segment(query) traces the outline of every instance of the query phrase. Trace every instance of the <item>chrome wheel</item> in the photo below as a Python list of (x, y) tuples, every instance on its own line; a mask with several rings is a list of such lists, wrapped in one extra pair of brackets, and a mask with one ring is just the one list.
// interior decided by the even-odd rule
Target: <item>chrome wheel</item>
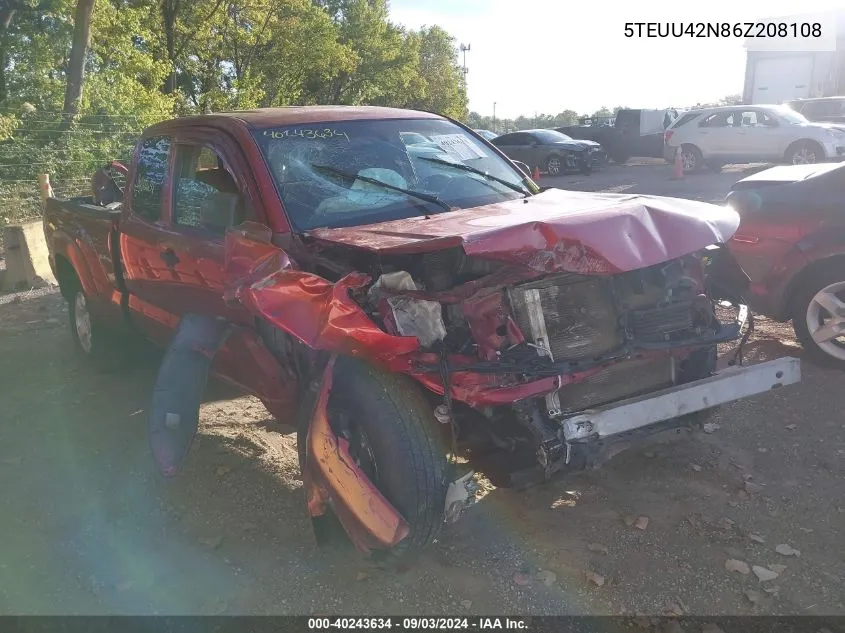
[(817, 162), (816, 152), (811, 147), (801, 147), (792, 154), (792, 164), (812, 164)]
[(845, 302), (842, 298), (845, 294), (845, 281), (828, 285), (815, 294), (807, 307), (806, 316), (806, 323), (808, 331), (813, 341), (821, 351), (838, 360), (845, 361)]
[(92, 347), (92, 326), (91, 317), (87, 307), (87, 302), (84, 294), (80, 291), (77, 291), (74, 301), (74, 323), (77, 339), (81, 348), (85, 353), (90, 354)]
[(681, 156), (682, 168), (684, 172), (689, 172), (694, 171), (697, 167), (697, 157), (695, 153), (691, 151), (683, 151)]
[(547, 166), (547, 170), (549, 174), (554, 176), (559, 174), (561, 170), (561, 163), (559, 157), (553, 157), (548, 160)]

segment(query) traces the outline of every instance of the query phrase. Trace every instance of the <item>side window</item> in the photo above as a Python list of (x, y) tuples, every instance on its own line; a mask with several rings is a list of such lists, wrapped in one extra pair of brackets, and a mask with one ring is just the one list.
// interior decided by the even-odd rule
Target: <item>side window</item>
[(754, 127), (758, 125), (758, 116), (756, 111), (734, 112), (734, 126), (740, 125), (743, 127)]
[(515, 138), (513, 134), (506, 134), (496, 139), (494, 144), (498, 146), (510, 146), (515, 145)]
[(170, 147), (170, 139), (165, 137), (152, 137), (142, 141), (133, 187), (132, 202), (132, 211), (137, 215), (151, 221), (157, 221), (160, 217), (162, 192), (168, 169), (168, 159)]
[(699, 113), (695, 112), (690, 113), (685, 113), (682, 117), (675, 119), (673, 123), (670, 125), (670, 129), (676, 129), (681, 127), (685, 125), (699, 116)]
[(217, 154), (208, 148), (198, 145), (178, 144), (176, 152), (176, 166), (173, 199), (173, 221), (175, 225), (197, 228), (218, 235), (223, 235), (227, 227), (239, 224), (253, 215), (240, 192), (233, 176), (228, 172)]
[(759, 126), (760, 125), (768, 127), (776, 127), (778, 124), (777, 120), (772, 116), (763, 111), (756, 111), (757, 122)]
[(732, 112), (716, 112), (704, 118), (699, 125), (699, 127), (717, 128), (729, 126), (732, 122)]

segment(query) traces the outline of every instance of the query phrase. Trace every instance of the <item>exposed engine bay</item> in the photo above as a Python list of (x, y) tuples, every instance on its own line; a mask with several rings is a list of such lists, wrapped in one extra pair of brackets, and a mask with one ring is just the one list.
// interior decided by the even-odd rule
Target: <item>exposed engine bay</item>
[(565, 420), (598, 406), (708, 377), (715, 369), (717, 343), (739, 338), (742, 326), (739, 322), (720, 323), (705, 278), (707, 249), (657, 265), (616, 275), (546, 274), (466, 255), (458, 248), (422, 254), (368, 258), (359, 252), (332, 248), (311, 262), (320, 269), (319, 261), (348, 262), (349, 270), (365, 271), (374, 282), (353, 297), (372, 319), (391, 335), (418, 338), (425, 360), (410, 373), (427, 386), (477, 375), (504, 389), (539, 379), (550, 380), (546, 394), (496, 403), (461, 402), (452, 397), (450, 388), (442, 388), (443, 399), (431, 393), (438, 417), (460, 446), (494, 470), (506, 464), (505, 475), (494, 475), (497, 485), (520, 485), (547, 478), (562, 467), (584, 467), (601, 461), (591, 445), (567, 441)]

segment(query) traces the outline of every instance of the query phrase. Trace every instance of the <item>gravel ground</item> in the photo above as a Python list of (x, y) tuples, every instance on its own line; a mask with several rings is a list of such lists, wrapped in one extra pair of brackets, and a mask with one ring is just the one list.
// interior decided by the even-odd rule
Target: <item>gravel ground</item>
[[(304, 514), (293, 434), (268, 416), (259, 401), (212, 383), (202, 408), (200, 433), (181, 476), (167, 483), (155, 474), (146, 439), (146, 412), (155, 374), (155, 357), (119, 375), (95, 373), (75, 355), (66, 326), (67, 310), (55, 290), (4, 296), (0, 306), (0, 460), (0, 612), (22, 614), (459, 614), (845, 614), (845, 558), (843, 554), (845, 435), (840, 374), (804, 363), (802, 384), (724, 407), (710, 432), (662, 437), (618, 456), (602, 469), (559, 478), (523, 494), (493, 488), (463, 520), (446, 530), (417, 566), (402, 574), (376, 571), (348, 548), (316, 549)], [(542, 184), (585, 189), (617, 189), (719, 201), (739, 170), (668, 181), (668, 166), (611, 167), (592, 176), (541, 180)], [(800, 353), (789, 327), (761, 319), (748, 351), (750, 363)]]

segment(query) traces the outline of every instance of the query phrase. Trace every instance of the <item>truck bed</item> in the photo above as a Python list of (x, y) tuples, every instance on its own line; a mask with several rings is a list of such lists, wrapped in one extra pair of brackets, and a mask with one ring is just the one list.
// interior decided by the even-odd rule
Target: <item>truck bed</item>
[(66, 263), (72, 264), (82, 286), (91, 303), (105, 310), (116, 300), (119, 304), (120, 279), (119, 258), (116, 254), (117, 241), (112, 238), (116, 236), (121, 211), (120, 204), (104, 207), (93, 204), (92, 197), (79, 197), (67, 199), (51, 198), (47, 199), (44, 214), (44, 231), (50, 255), (50, 262), (58, 279), (67, 274)]

